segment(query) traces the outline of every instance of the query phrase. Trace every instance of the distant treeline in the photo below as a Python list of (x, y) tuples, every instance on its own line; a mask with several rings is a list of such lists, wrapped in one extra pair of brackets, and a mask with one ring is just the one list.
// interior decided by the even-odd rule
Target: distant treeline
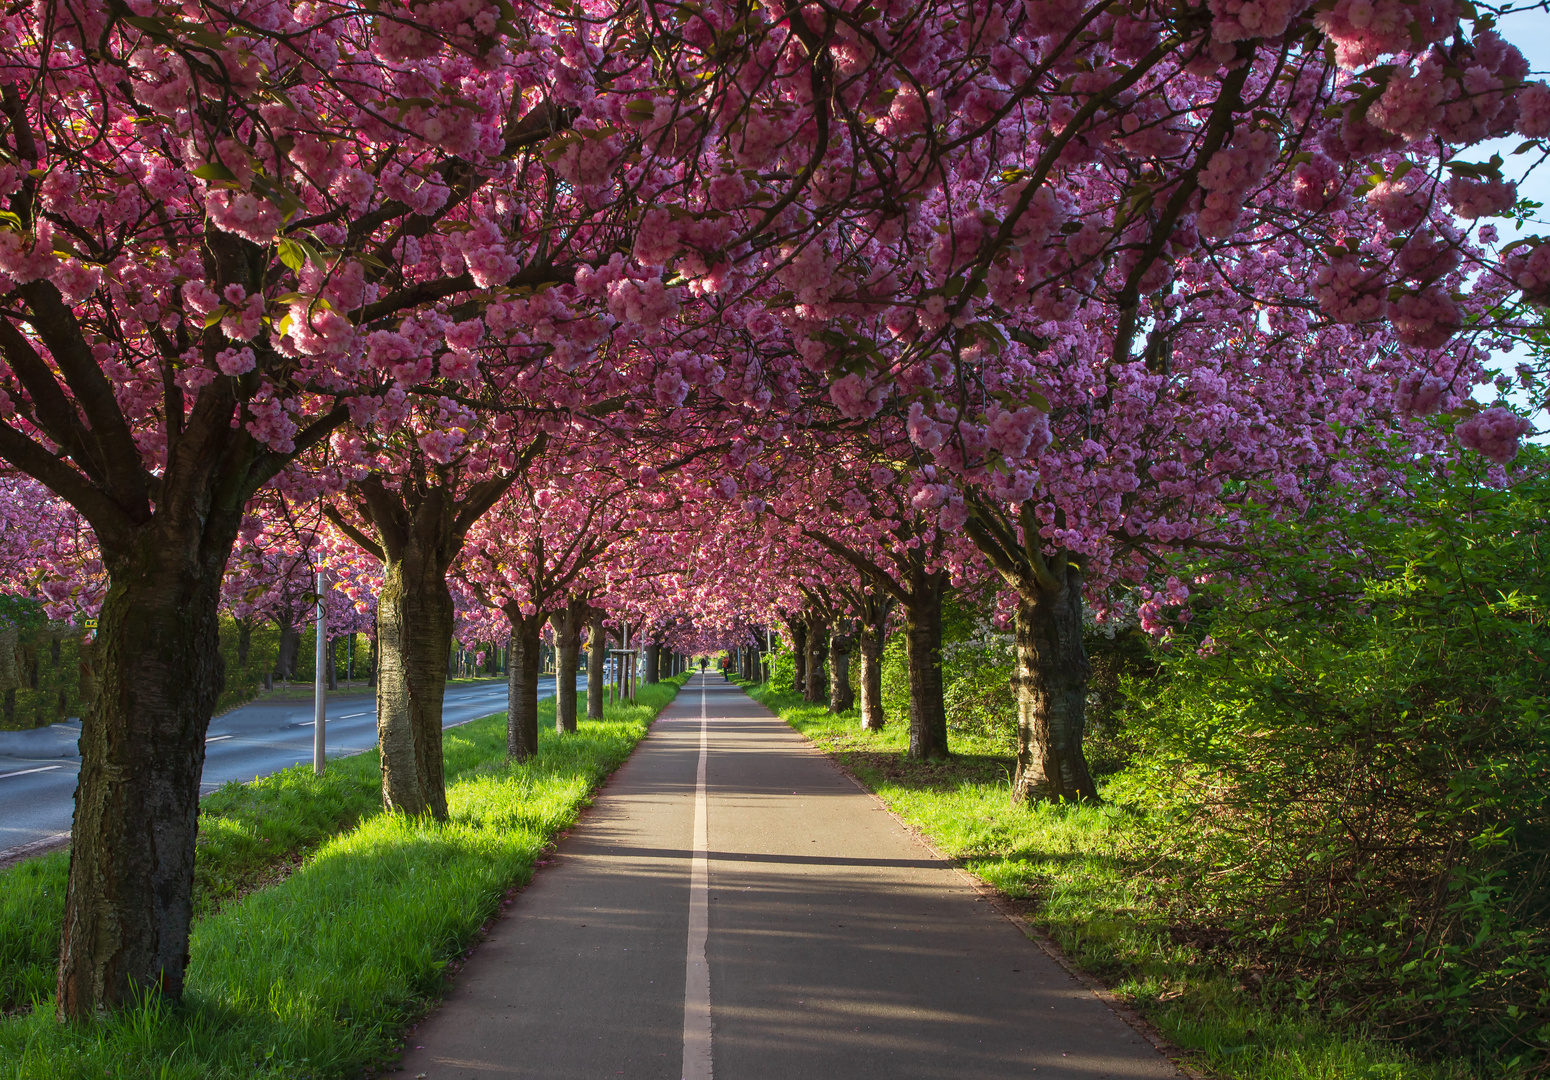
[[(0, 594), (0, 731), (36, 728), (82, 716), (96, 689), (93, 662), (94, 641), (89, 640), (83, 621), (49, 620), (38, 601)], [(216, 711), (223, 711), (251, 699), (265, 684), (266, 676), (277, 679), (281, 632), (271, 623), (247, 623), (223, 617), (220, 640), (227, 678)], [(336, 679), (342, 686), (353, 672), (354, 685), (363, 690), (369, 683), (373, 668), (372, 643), (365, 634), (357, 634), (351, 651), (347, 634), (335, 641)], [(297, 635), (291, 670), (282, 674), (293, 681), (312, 682), (315, 668), (314, 632), (310, 628)]]

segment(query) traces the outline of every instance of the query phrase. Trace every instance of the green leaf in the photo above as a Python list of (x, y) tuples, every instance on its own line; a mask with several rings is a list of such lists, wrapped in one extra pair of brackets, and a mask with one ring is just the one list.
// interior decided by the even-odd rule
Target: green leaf
[(199, 44), (204, 45), (212, 49), (221, 50), (225, 48), (225, 40), (223, 36), (207, 27), (195, 25), (185, 31), (187, 37)]
[(283, 265), (294, 272), (299, 273), (306, 258), (306, 253), (300, 244), (295, 241), (281, 238), (278, 242), (278, 256)]
[(237, 179), (236, 175), (224, 165), (218, 162), (208, 162), (192, 170), (192, 175), (202, 180), (235, 183)]
[(174, 20), (158, 17), (129, 15), (122, 18), (123, 22), (133, 27), (153, 34), (168, 35), (173, 25)]

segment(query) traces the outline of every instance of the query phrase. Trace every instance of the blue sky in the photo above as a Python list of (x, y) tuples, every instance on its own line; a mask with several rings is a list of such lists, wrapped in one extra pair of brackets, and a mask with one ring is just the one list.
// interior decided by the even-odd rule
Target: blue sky
[[(1519, 180), (1519, 195), (1543, 204), (1545, 208), (1538, 212), (1538, 221), (1531, 221), (1520, 231), (1509, 221), (1498, 222), (1504, 239), (1510, 239), (1517, 235), (1550, 234), (1550, 161), (1527, 172), (1539, 156), (1535, 151), (1515, 157), (1511, 153), (1524, 140), (1514, 137), (1485, 143), (1467, 156), (1472, 160), (1486, 161), (1494, 153), (1501, 154), (1505, 161), (1504, 171), (1510, 178)], [(1542, 9), (1505, 16), (1497, 26), (1502, 36), (1523, 51), (1535, 78), (1542, 79), (1550, 78), (1550, 15)], [(1550, 413), (1543, 409), (1531, 418), (1538, 432), (1533, 441), (1542, 443), (1550, 441)], [(1524, 355), (1520, 349), (1513, 355), (1500, 357), (1500, 365), (1509, 371)], [(1474, 395), (1483, 402), (1493, 396), (1490, 387), (1481, 387)]]
[[(1550, 15), (1541, 9), (1507, 16), (1500, 21), (1498, 28), (1503, 37), (1519, 48), (1529, 62), (1535, 78), (1550, 78)], [(1536, 169), (1524, 180), (1525, 169), (1539, 156), (1533, 152), (1515, 157), (1511, 153), (1524, 140), (1514, 137), (1483, 144), (1471, 158), (1486, 161), (1492, 153), (1500, 153), (1506, 161), (1506, 170), (1512, 178), (1520, 180), (1520, 194), (1550, 207), (1550, 163)], [(1503, 234), (1510, 237), (1514, 230), (1510, 223), (1504, 223)], [(1526, 232), (1543, 232), (1544, 225), (1537, 228), (1531, 224)], [(1540, 218), (1550, 221), (1546, 211), (1540, 211)]]

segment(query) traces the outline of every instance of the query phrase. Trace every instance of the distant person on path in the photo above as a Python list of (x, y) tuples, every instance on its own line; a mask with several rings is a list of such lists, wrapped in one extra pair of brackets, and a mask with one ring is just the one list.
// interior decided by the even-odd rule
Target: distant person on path
[(704, 657), (700, 657), (700, 664), (702, 675), (705, 673), (708, 667), (708, 658)]

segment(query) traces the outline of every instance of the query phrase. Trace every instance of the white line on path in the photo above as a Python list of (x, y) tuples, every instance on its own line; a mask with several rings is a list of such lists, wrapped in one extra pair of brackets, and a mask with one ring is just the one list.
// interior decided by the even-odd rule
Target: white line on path
[(343, 719), (360, 717), (366, 715), (366, 712), (358, 712), (354, 713), (341, 715), (336, 719)]
[(218, 741), (221, 741), (233, 738), (233, 735), (219, 735), (215, 736), (210, 736), (205, 740), (207, 744)]
[(0, 778), (14, 777), (60, 769), (63, 766), (57, 765), (44, 766), (0, 774)]
[(700, 749), (697, 768), (691, 872), (684, 1010), (682, 1080), (712, 1080), (711, 1016), (709, 975), (706, 951), (708, 932), (708, 839), (706, 786), (708, 751), (708, 722), (704, 678), (702, 674)]

